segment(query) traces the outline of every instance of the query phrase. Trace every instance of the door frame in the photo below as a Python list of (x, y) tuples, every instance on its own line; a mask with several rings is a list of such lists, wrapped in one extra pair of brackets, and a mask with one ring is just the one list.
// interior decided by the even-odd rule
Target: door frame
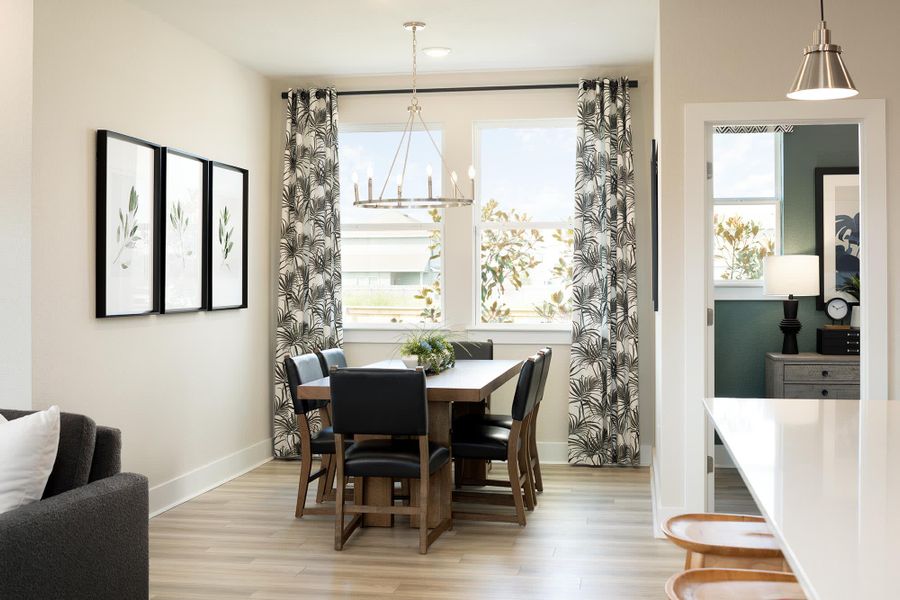
[[(684, 128), (684, 259), (685, 267), (684, 310), (685, 335), (683, 341), (684, 356), (697, 358), (685, 361), (685, 481), (690, 510), (713, 510), (707, 503), (711, 495), (706, 474), (707, 438), (707, 421), (703, 405), (704, 397), (713, 397), (714, 357), (710, 341), (712, 327), (707, 327), (707, 308), (714, 308), (710, 235), (697, 235), (697, 223), (709, 224), (713, 208), (707, 190), (707, 162), (713, 160), (707, 142), (712, 127), (728, 124), (855, 124), (859, 126), (861, 225), (866, 241), (861, 250), (861, 297), (866, 300), (861, 306), (861, 327), (866, 333), (861, 340), (861, 402), (886, 399), (888, 391), (888, 301), (886, 167), (886, 115), (884, 99), (850, 100), (814, 102), (786, 101), (685, 104)], [(879, 248), (879, 252), (868, 252), (867, 248)]]

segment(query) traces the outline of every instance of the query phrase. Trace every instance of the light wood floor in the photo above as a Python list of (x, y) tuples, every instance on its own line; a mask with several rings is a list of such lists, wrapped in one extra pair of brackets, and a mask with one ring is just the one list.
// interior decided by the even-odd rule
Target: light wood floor
[(545, 488), (536, 511), (528, 514), (528, 525), (458, 521), (422, 556), (417, 553), (417, 533), (401, 521), (393, 529), (365, 529), (353, 535), (341, 553), (333, 550), (333, 518), (319, 516), (293, 517), (299, 463), (275, 461), (150, 520), (150, 597), (156, 600), (186, 600), (247, 598), (277, 600), (299, 598), (512, 599), (593, 598), (633, 600), (665, 598), (664, 582), (683, 567), (683, 553), (667, 542), (653, 538), (649, 469), (594, 469), (563, 466), (545, 466)]
[(744, 483), (738, 470), (733, 468), (717, 468), (715, 474), (715, 512), (759, 515), (760, 511)]

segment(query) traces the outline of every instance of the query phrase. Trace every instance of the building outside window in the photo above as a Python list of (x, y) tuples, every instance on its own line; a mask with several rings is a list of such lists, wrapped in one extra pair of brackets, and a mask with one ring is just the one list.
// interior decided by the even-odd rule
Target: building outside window
[[(353, 172), (358, 173), (360, 195), (367, 195), (367, 170), (375, 174), (374, 195), (378, 195), (402, 134), (402, 126), (343, 127), (339, 135), (341, 197), (343, 310), (345, 323), (417, 323), (438, 324), (443, 322), (441, 285), (442, 263), (443, 211), (418, 209), (405, 210), (355, 208), (354, 199)], [(424, 131), (413, 131), (412, 146), (419, 151), (410, 155), (404, 187), (405, 194), (426, 195), (426, 169), (429, 164), (434, 168), (433, 189), (441, 190), (440, 158)], [(396, 196), (396, 184), (393, 180), (385, 186), (384, 197)], [(432, 128), (435, 143), (441, 145), (441, 130)]]

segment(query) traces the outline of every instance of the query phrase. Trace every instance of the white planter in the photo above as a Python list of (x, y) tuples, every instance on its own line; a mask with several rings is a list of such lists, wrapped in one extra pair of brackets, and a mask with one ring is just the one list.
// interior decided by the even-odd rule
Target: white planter
[(401, 360), (406, 368), (414, 370), (419, 366), (418, 356), (412, 355), (405, 356), (401, 356)]

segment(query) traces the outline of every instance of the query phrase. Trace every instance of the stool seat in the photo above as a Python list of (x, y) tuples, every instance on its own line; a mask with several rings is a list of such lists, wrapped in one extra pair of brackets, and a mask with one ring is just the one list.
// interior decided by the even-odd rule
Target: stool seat
[(671, 518), (663, 526), (663, 532), (672, 542), (688, 551), (705, 554), (762, 558), (776, 558), (782, 555), (777, 541), (763, 518), (756, 516), (713, 513), (700, 513), (679, 515)]
[(693, 569), (671, 576), (666, 585), (666, 592), (669, 600), (805, 600), (806, 596), (794, 576), (788, 573), (778, 572), (731, 569)]

